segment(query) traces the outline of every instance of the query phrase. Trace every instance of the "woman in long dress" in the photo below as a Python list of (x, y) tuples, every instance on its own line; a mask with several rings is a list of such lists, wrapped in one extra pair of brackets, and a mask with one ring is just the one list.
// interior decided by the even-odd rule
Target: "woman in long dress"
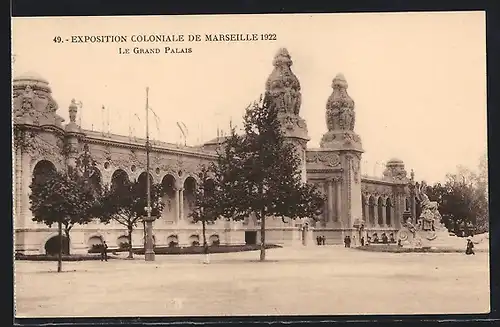
[(466, 255), (475, 255), (474, 249), (473, 251), (474, 245), (473, 243), (470, 238), (469, 240), (468, 238), (467, 242), (466, 251)]

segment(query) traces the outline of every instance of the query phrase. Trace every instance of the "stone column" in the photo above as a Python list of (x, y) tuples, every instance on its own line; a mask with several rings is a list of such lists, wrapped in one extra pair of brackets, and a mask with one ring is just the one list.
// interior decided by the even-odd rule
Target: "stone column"
[(179, 219), (180, 221), (184, 221), (184, 189), (182, 188), (180, 188), (179, 193)]
[(410, 208), (412, 215), (413, 218), (414, 216), (414, 223), (416, 223), (418, 218), (417, 216), (416, 218), (416, 202), (415, 195), (410, 190), (410, 202), (411, 208)]
[(341, 205), (342, 201), (341, 196), (342, 196), (341, 191), (341, 181), (342, 180), (338, 179), (335, 181), (336, 187), (335, 193), (336, 197), (336, 201), (335, 205), (336, 213), (336, 217), (335, 221), (337, 222), (340, 221), (341, 215)]
[(394, 215), (393, 210), (394, 212), (392, 205), (392, 204), (391, 202), (391, 206), (387, 207), (386, 208), (386, 216), (387, 214), (387, 210), (389, 210), (390, 214), (390, 220), (388, 226), (390, 227), (394, 227)]
[(34, 223), (32, 220), (32, 214), (30, 210), (29, 196), (31, 191), (30, 186), (32, 178), (31, 173), (30, 160), (30, 156), (27, 152), (22, 154), (21, 188), (21, 203), (20, 214), (24, 222), (24, 226), (25, 228)]
[(379, 223), (378, 222), (378, 201), (375, 201), (374, 206), (373, 204), (374, 218), (374, 226), (379, 227), (380, 227)]
[(395, 206), (394, 210), (395, 216), (398, 215), (395, 218), (397, 222), (397, 227), (400, 228), (401, 226), (401, 221), (403, 218), (403, 214), (405, 207), (404, 198), (401, 194), (397, 193), (395, 197), (396, 201), (395, 202)]
[(382, 220), (383, 224), (381, 225), (388, 227), (388, 224), (386, 222), (386, 203), (382, 203)]
[(13, 223), (14, 225), (14, 229), (19, 228), (24, 228), (23, 218), (22, 211), (21, 213), (22, 207), (22, 196), (23, 188), (22, 181), (23, 183), (22, 176), (23, 171), (22, 166), (22, 151), (20, 147), (16, 147), (15, 156), (15, 168), (14, 172), (15, 182), (15, 186), (14, 201), (15, 199), (14, 219)]
[(175, 220), (176, 224), (178, 224), (180, 220), (180, 201), (179, 190), (177, 189), (175, 189), (174, 196)]
[(364, 201), (363, 205), (365, 209), (365, 216), (364, 218), (365, 222), (365, 226), (369, 226), (370, 223), (369, 218), (369, 196), (367, 197), (365, 197), (365, 201)]
[(336, 214), (334, 211), (334, 203), (333, 184), (333, 180), (328, 180), (327, 183), (327, 190), (328, 204), (328, 208), (327, 212), (328, 212), (327, 216), (325, 220), (326, 222), (331, 221), (335, 221), (334, 215)]

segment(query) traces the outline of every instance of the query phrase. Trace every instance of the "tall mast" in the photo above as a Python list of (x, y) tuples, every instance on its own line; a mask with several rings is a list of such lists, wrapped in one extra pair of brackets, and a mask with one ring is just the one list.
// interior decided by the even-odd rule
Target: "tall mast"
[(146, 183), (147, 189), (147, 215), (148, 221), (151, 217), (151, 205), (150, 182), (150, 157), (149, 155), (150, 151), (149, 146), (150, 148), (149, 133), (149, 99), (148, 101), (149, 93), (149, 87), (146, 87), (146, 165), (147, 179)]

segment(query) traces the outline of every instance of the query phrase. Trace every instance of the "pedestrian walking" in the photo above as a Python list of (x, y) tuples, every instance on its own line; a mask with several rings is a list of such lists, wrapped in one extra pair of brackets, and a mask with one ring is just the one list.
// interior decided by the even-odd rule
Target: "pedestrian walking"
[(101, 261), (106, 261), (107, 263), (108, 259), (107, 252), (108, 247), (106, 241), (103, 241), (103, 243), (101, 247)]
[(466, 252), (465, 250), (466, 255), (475, 255), (474, 249), (473, 251), (474, 246), (473, 241), (472, 243), (471, 239), (468, 239), (467, 241)]
[(204, 264), (208, 264), (210, 263), (209, 250), (208, 244), (205, 241), (203, 247), (204, 258), (203, 262)]

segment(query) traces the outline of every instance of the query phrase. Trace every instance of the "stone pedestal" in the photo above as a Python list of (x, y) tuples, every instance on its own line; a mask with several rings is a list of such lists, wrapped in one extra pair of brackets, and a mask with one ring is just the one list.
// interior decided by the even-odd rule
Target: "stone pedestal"
[(313, 232), (312, 228), (308, 228), (306, 229), (302, 229), (301, 233), (302, 243), (303, 246), (310, 246), (315, 245), (313, 238)]
[(154, 261), (155, 259), (155, 255), (153, 247), (154, 247), (153, 234), (153, 222), (155, 219), (155, 217), (145, 217), (146, 227), (146, 232), (145, 253), (145, 261)]

